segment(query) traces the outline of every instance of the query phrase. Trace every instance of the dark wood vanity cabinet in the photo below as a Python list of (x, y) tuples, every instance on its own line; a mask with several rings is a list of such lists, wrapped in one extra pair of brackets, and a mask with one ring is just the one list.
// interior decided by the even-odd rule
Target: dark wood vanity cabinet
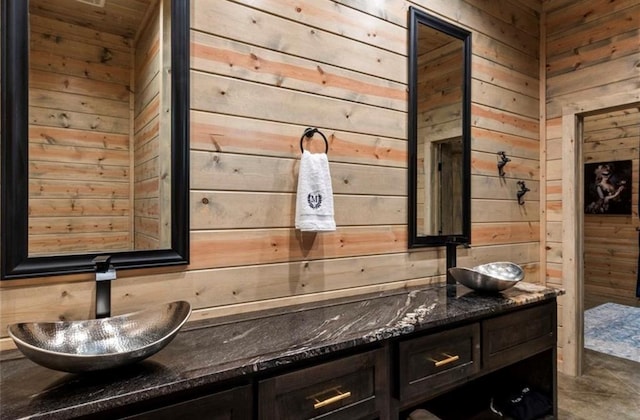
[(556, 341), (556, 311), (555, 302), (539, 306), (488, 319), (482, 322), (483, 350), (483, 368), (491, 369), (510, 364), (549, 348), (555, 347)]
[(475, 323), (438, 333), (399, 342), (399, 367), (398, 371), (399, 381), (399, 399), (403, 401), (417, 396), (428, 397), (456, 384), (477, 373), (480, 369), (480, 327)]
[[(489, 402), (496, 391), (527, 385), (545, 394), (552, 401), (551, 418), (556, 414), (556, 305), (553, 301), (450, 327), (441, 327), (434, 330), (421, 332), (383, 343), (381, 348), (322, 362), (298, 369), (293, 368), (276, 375), (258, 379), (253, 398), (258, 407), (252, 415), (228, 408), (225, 412), (233, 415), (214, 418), (274, 420), (324, 419), (339, 420), (370, 419), (405, 419), (414, 408), (426, 408), (442, 419), (481, 418), (492, 414), (489, 410)], [(206, 400), (201, 399), (191, 402), (206, 407)]]
[[(85, 376), (55, 374), (22, 358), (1, 359), (3, 403), (0, 407), (0, 417), (5, 418), (176, 419), (255, 420), (321, 419), (325, 420), (406, 419), (415, 409), (425, 409), (443, 420), (496, 418), (489, 408), (492, 399), (527, 386), (544, 398), (545, 419), (557, 417), (556, 342), (556, 292), (533, 285), (500, 296), (463, 294), (453, 299), (444, 299), (444, 289), (436, 288), (382, 296), (377, 304), (368, 299), (294, 312), (238, 320), (184, 331), (174, 346), (159, 353), (155, 363), (147, 362), (123, 371)], [(318, 341), (300, 349), (297, 337), (308, 337), (320, 328), (324, 331), (328, 322), (337, 322), (331, 327), (341, 332), (332, 335), (330, 341)], [(281, 337), (262, 335), (244, 340), (244, 331), (267, 331), (275, 321), (274, 331), (283, 331), (295, 324), (299, 333)], [(428, 304), (433, 309), (412, 324), (405, 322)]]
[(516, 310), (456, 328), (404, 340), (399, 343), (399, 418), (404, 419), (414, 408), (424, 408), (443, 419), (500, 418), (492, 413), (489, 408), (492, 398), (527, 387), (539, 392), (549, 401), (550, 407), (544, 418), (557, 418), (556, 329), (556, 302), (552, 301), (544, 304)]
[(322, 418), (346, 420), (384, 417), (388, 407), (389, 391), (388, 360), (386, 348), (346, 357), (259, 381), (258, 391), (259, 403), (258, 414), (259, 420), (292, 420)]
[(165, 420), (188, 419), (229, 420), (240, 420), (251, 419), (253, 410), (252, 404), (253, 398), (251, 385), (246, 385), (237, 387), (181, 402), (150, 410), (141, 413), (123, 417), (123, 419), (132, 420)]
[(489, 402), (496, 391), (526, 384), (545, 394), (552, 402), (551, 418), (557, 414), (556, 381), (556, 305), (555, 301), (517, 309), (498, 315), (415, 333), (381, 343), (379, 348), (340, 357), (320, 358), (318, 362), (256, 376), (252, 385), (243, 386), (161, 408), (126, 418), (135, 419), (211, 418), (217, 420), (293, 420), (322, 418), (329, 420), (380, 419), (406, 419), (409, 413), (416, 408), (425, 408), (442, 419), (481, 418), (490, 415)]

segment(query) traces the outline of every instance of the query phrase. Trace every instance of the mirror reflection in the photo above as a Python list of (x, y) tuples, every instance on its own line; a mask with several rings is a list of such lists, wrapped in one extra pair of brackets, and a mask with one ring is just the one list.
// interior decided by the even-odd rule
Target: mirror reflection
[(35, 256), (137, 250), (166, 249), (171, 247), (171, 21), (170, 0), (30, 0), (29, 4), (28, 167), (29, 178), (28, 255)]
[(469, 152), (469, 133), (470, 129), (469, 112), (470, 103), (469, 88), (469, 63), (470, 33), (412, 8), (411, 12), (410, 79), (409, 196), (410, 204), (410, 246), (431, 245), (442, 245), (448, 240), (468, 242), (470, 233), (469, 216)]
[(95, 270), (94, 257), (108, 254), (116, 270), (187, 264), (189, 259), (189, 2), (171, 0), (2, 0), (0, 117), (2, 121), (0, 200), (0, 276), (1, 280), (90, 272)]

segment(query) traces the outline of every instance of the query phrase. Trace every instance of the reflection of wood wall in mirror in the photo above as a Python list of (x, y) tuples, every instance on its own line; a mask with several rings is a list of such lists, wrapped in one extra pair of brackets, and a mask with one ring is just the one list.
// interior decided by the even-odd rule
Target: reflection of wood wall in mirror
[(160, 9), (156, 7), (136, 40), (134, 69), (136, 92), (134, 100), (134, 243), (134, 250), (168, 248), (170, 244), (170, 175), (167, 171), (170, 165), (170, 134), (166, 125), (161, 122), (160, 109), (166, 109), (170, 100), (167, 95), (161, 69), (165, 67), (164, 61), (169, 54), (163, 49), (161, 39), (169, 35), (163, 30), (163, 22)]
[[(460, 163), (445, 153), (457, 150), (456, 157), (461, 160), (462, 112), (463, 61), (463, 41), (424, 25), (419, 25), (418, 31), (417, 80), (418, 97), (417, 158), (418, 162), (417, 181), (417, 232), (418, 236), (458, 233), (462, 218), (461, 202), (441, 198), (444, 192), (444, 197), (462, 197), (461, 167)], [(447, 167), (446, 162), (458, 162), (457, 168)]]
[[(157, 62), (159, 26), (157, 11), (155, 21), (143, 6), (153, 0), (131, 2), (123, 0), (108, 2), (110, 9), (96, 13), (97, 7), (70, 0), (30, 0), (29, 154), (29, 255), (132, 250), (134, 245), (133, 216), (141, 214), (158, 216), (158, 146), (146, 142), (158, 137), (158, 111), (161, 105), (156, 101), (159, 82), (151, 83), (160, 71), (150, 69)], [(144, 227), (144, 232), (155, 232), (156, 239), (160, 230), (150, 219), (138, 224)], [(147, 172), (146, 178), (132, 185), (134, 173)], [(157, 247), (157, 240), (144, 242), (141, 248)], [(144, 49), (145, 59), (136, 58), (136, 50)], [(133, 32), (144, 28), (152, 28), (146, 35)], [(144, 194), (143, 200), (133, 200), (134, 193)], [(147, 45), (134, 46), (134, 38)], [(144, 92), (139, 99), (136, 91)], [(135, 148), (135, 159), (130, 155)], [(135, 136), (130, 133), (135, 126)]]

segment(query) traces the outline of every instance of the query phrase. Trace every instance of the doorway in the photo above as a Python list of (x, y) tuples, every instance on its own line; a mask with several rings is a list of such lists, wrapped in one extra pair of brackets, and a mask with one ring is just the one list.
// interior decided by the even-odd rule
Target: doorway
[(582, 123), (582, 151), (584, 174), (583, 194), (584, 200), (584, 302), (585, 310), (608, 303), (630, 306), (640, 306), (636, 296), (638, 253), (638, 231), (640, 224), (638, 217), (638, 176), (640, 137), (640, 107), (631, 107), (606, 111), (584, 116)]
[(584, 199), (583, 249), (584, 323), (584, 349), (640, 362), (640, 299), (636, 296), (639, 247), (638, 240), (640, 221), (638, 217), (638, 175), (640, 164), (640, 107), (632, 106), (627, 108), (610, 110), (587, 115), (582, 118), (583, 195)]
[(562, 348), (564, 373), (578, 377), (582, 372), (584, 341), (584, 282), (584, 210), (585, 206), (584, 185), (583, 126), (585, 117), (626, 108), (640, 106), (640, 93), (633, 93), (623, 93), (572, 104), (563, 108), (562, 131), (562, 152), (563, 156), (562, 177), (563, 218), (562, 247), (563, 262), (562, 266), (563, 278), (563, 286), (566, 292), (562, 309), (564, 335), (559, 344)]

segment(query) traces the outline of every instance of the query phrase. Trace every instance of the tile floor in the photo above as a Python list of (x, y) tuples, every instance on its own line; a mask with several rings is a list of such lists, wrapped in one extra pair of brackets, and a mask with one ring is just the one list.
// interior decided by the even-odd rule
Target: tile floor
[(615, 357), (585, 349), (584, 360), (583, 376), (574, 378), (558, 372), (558, 401), (559, 411), (558, 416), (560, 420), (606, 420), (611, 419), (620, 420), (625, 419), (640, 420), (640, 364), (626, 359)]

